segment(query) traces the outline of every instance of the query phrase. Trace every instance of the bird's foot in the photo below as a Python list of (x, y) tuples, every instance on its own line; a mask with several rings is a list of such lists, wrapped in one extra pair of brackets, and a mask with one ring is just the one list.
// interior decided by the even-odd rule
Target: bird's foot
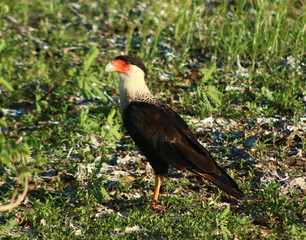
[(167, 208), (166, 207), (158, 204), (157, 201), (153, 201), (151, 206), (152, 206), (153, 209), (159, 211), (163, 211)]

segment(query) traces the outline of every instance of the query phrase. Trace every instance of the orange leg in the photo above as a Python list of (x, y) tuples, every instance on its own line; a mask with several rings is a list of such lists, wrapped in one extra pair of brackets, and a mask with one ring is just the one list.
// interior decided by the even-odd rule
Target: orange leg
[(159, 194), (162, 181), (162, 175), (156, 175), (155, 184), (154, 194), (153, 201), (152, 206), (153, 204), (153, 208), (158, 209), (160, 209), (160, 206), (156, 203), (158, 202), (158, 198)]

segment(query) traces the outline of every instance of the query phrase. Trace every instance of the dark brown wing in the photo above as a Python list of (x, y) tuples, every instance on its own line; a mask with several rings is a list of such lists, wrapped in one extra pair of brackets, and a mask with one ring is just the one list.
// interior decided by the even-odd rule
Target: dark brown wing
[(143, 102), (131, 102), (123, 113), (123, 122), (128, 132), (139, 148), (147, 158), (157, 175), (158, 174), (167, 174), (169, 164), (178, 169), (183, 170), (187, 169), (191, 171), (195, 172), (214, 183), (224, 191), (238, 198), (243, 196), (237, 185), (217, 164), (211, 155), (197, 140), (184, 120), (175, 112), (172, 109), (161, 103), (154, 104)]
[(216, 169), (215, 162), (209, 153), (199, 144), (183, 119), (171, 109), (164, 105), (158, 105), (142, 102), (132, 102), (125, 111), (123, 115), (123, 122), (128, 132), (137, 145), (147, 158), (151, 158), (151, 155), (147, 156), (146, 152), (149, 151), (156, 158), (173, 166), (178, 169), (194, 169), (201, 170), (205, 172), (214, 172)]

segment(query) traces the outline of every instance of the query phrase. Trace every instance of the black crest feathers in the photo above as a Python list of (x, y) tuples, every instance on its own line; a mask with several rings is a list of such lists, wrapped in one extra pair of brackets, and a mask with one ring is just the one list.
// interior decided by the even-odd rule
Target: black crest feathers
[(133, 57), (126, 55), (120, 55), (122, 56), (118, 56), (114, 59), (117, 60), (123, 60), (134, 65), (138, 67), (144, 71), (144, 72), (146, 76), (148, 72), (146, 68), (142, 62), (139, 58)]

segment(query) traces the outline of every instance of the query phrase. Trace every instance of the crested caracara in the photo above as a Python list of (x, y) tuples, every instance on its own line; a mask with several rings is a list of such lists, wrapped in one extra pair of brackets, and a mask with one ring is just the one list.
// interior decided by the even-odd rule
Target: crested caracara
[(145, 82), (145, 78), (147, 74), (147, 70), (140, 60), (130, 56), (123, 55), (117, 57), (105, 67), (105, 72), (118, 72), (120, 77), (119, 85), (120, 97), (120, 109), (124, 125), (128, 133), (145, 156), (154, 170), (156, 177), (153, 201), (153, 207), (157, 208), (158, 197), (163, 176), (167, 174), (169, 165), (180, 170), (188, 170), (197, 174), (208, 180), (230, 195), (238, 199), (242, 199), (244, 195), (235, 182), (216, 162), (212, 156), (198, 141), (184, 120), (174, 111), (169, 107), (163, 103), (156, 97), (151, 94)]

